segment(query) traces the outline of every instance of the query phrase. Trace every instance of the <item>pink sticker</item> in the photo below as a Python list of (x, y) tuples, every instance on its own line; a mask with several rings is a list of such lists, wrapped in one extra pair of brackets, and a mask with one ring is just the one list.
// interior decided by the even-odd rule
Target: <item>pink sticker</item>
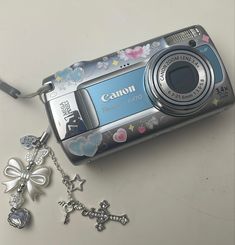
[(148, 44), (141, 47), (142, 46), (137, 46), (133, 48), (129, 48), (125, 50), (122, 50), (118, 52), (118, 55), (121, 60), (126, 60), (124, 61), (131, 60), (135, 60), (139, 58), (145, 58), (149, 55), (151, 50), (150, 49), (150, 44)]
[(142, 56), (143, 54), (143, 48), (139, 46), (138, 46), (133, 49), (126, 49), (125, 53), (128, 58), (131, 59), (136, 59)]
[(126, 142), (127, 138), (127, 133), (125, 129), (121, 128), (119, 128), (113, 136), (113, 140), (118, 143), (121, 143)]
[(209, 36), (203, 34), (202, 39), (203, 41), (208, 43), (210, 38), (209, 37)]
[(144, 126), (139, 126), (138, 128), (138, 132), (142, 134), (145, 133), (146, 129)]

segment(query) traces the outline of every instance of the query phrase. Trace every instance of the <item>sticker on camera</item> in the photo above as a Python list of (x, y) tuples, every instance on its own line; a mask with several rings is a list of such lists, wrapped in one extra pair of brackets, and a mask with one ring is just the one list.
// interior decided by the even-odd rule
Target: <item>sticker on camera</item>
[(143, 46), (137, 46), (133, 48), (126, 48), (128, 49), (118, 51), (118, 55), (119, 59), (126, 61), (131, 60), (135, 60), (141, 58), (145, 58), (150, 55), (150, 50), (151, 52), (150, 45), (151, 44), (147, 44)]
[(102, 134), (99, 132), (95, 132), (90, 134), (86, 137), (82, 136), (78, 137), (74, 140), (70, 142), (69, 147), (68, 147), (70, 152), (75, 155), (80, 156), (84, 156), (93, 157), (96, 153), (100, 144), (101, 144), (102, 140)]
[(127, 141), (127, 133), (125, 129), (123, 128), (119, 128), (113, 135), (113, 140), (118, 143), (122, 143)]
[[(111, 66), (115, 67), (119, 65), (120, 65), (120, 63), (127, 61), (136, 60), (142, 58), (147, 58), (153, 50), (155, 52), (161, 49), (161, 41), (154, 41), (153, 43), (144, 45), (145, 46), (137, 46), (133, 48), (128, 48), (117, 52), (117, 56), (111, 57), (105, 56), (100, 59), (97, 63), (96, 66), (99, 70), (108, 70)], [(125, 64), (124, 67), (126, 66)]]
[(67, 87), (82, 80), (83, 78), (84, 72), (83, 68), (78, 66), (73, 68), (69, 67), (61, 71), (59, 71), (56, 73), (55, 74), (55, 83), (57, 83), (57, 87), (61, 90), (66, 90), (66, 86)]
[(203, 41), (207, 43), (209, 43), (210, 39), (208, 35), (203, 34), (202, 37), (202, 41)]
[(100, 69), (106, 69), (104, 70), (108, 69), (110, 64), (109, 63), (109, 58), (106, 56), (102, 58), (102, 60), (97, 63), (97, 68)]

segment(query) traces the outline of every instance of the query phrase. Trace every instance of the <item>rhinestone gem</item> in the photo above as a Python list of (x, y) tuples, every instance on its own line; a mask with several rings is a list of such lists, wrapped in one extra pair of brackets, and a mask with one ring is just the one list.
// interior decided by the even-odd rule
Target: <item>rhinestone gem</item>
[(17, 228), (21, 229), (28, 225), (31, 219), (31, 215), (29, 211), (26, 209), (15, 209), (13, 208), (8, 216), (8, 220), (9, 224)]
[(24, 199), (20, 193), (14, 193), (16, 194), (12, 194), (10, 197), (9, 203), (11, 207), (12, 206), (14, 208), (20, 208), (24, 202)]

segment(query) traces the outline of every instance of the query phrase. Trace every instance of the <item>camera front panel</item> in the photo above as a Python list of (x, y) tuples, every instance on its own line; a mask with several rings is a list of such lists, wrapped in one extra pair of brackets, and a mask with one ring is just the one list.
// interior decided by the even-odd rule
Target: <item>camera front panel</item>
[[(145, 89), (144, 77), (145, 71), (145, 66), (126, 73), (90, 86), (89, 86), (84, 89), (88, 92), (89, 96), (88, 100), (91, 100), (96, 111), (99, 122), (99, 126), (101, 127), (108, 124), (130, 116), (153, 107), (152, 103)], [(86, 101), (83, 102), (86, 103)]]
[(79, 163), (84, 160), (89, 161), (168, 131), (222, 110), (234, 102), (234, 94), (224, 66), (209, 36), (201, 26), (194, 26), (159, 37), (97, 59), (92, 61), (79, 62), (48, 78), (44, 82), (52, 81), (54, 89), (45, 95), (46, 106), (50, 120), (57, 138), (61, 143), (67, 155), (74, 164)]

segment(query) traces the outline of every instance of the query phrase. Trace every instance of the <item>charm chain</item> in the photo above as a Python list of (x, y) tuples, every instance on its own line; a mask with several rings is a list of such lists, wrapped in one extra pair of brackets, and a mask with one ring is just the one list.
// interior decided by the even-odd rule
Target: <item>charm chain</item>
[[(76, 189), (74, 185), (74, 181), (76, 180), (76, 176), (72, 181), (69, 177), (64, 171), (60, 165), (55, 155), (53, 150), (48, 146), (44, 147), (49, 151), (49, 155), (51, 158), (56, 168), (60, 173), (62, 177), (62, 183), (66, 186), (68, 195), (68, 200), (67, 202), (63, 201), (59, 201), (58, 204), (62, 206), (65, 213), (64, 224), (68, 224), (70, 221), (70, 214), (74, 212), (75, 211), (80, 211), (83, 216), (88, 217), (91, 219), (96, 219), (97, 222), (95, 226), (98, 231), (103, 231), (105, 228), (105, 223), (109, 221), (115, 221), (121, 223), (122, 225), (126, 225), (129, 221), (129, 219), (127, 215), (126, 214), (122, 215), (112, 215), (108, 210), (108, 209), (110, 205), (106, 200), (104, 200), (100, 203), (100, 207), (97, 210), (94, 208), (89, 209), (83, 204), (79, 201), (74, 199), (73, 195), (73, 191)], [(81, 188), (77, 189), (83, 191), (82, 186), (82, 185), (85, 181), (86, 180), (81, 180), (79, 176), (77, 175), (78, 180), (81, 184)]]

